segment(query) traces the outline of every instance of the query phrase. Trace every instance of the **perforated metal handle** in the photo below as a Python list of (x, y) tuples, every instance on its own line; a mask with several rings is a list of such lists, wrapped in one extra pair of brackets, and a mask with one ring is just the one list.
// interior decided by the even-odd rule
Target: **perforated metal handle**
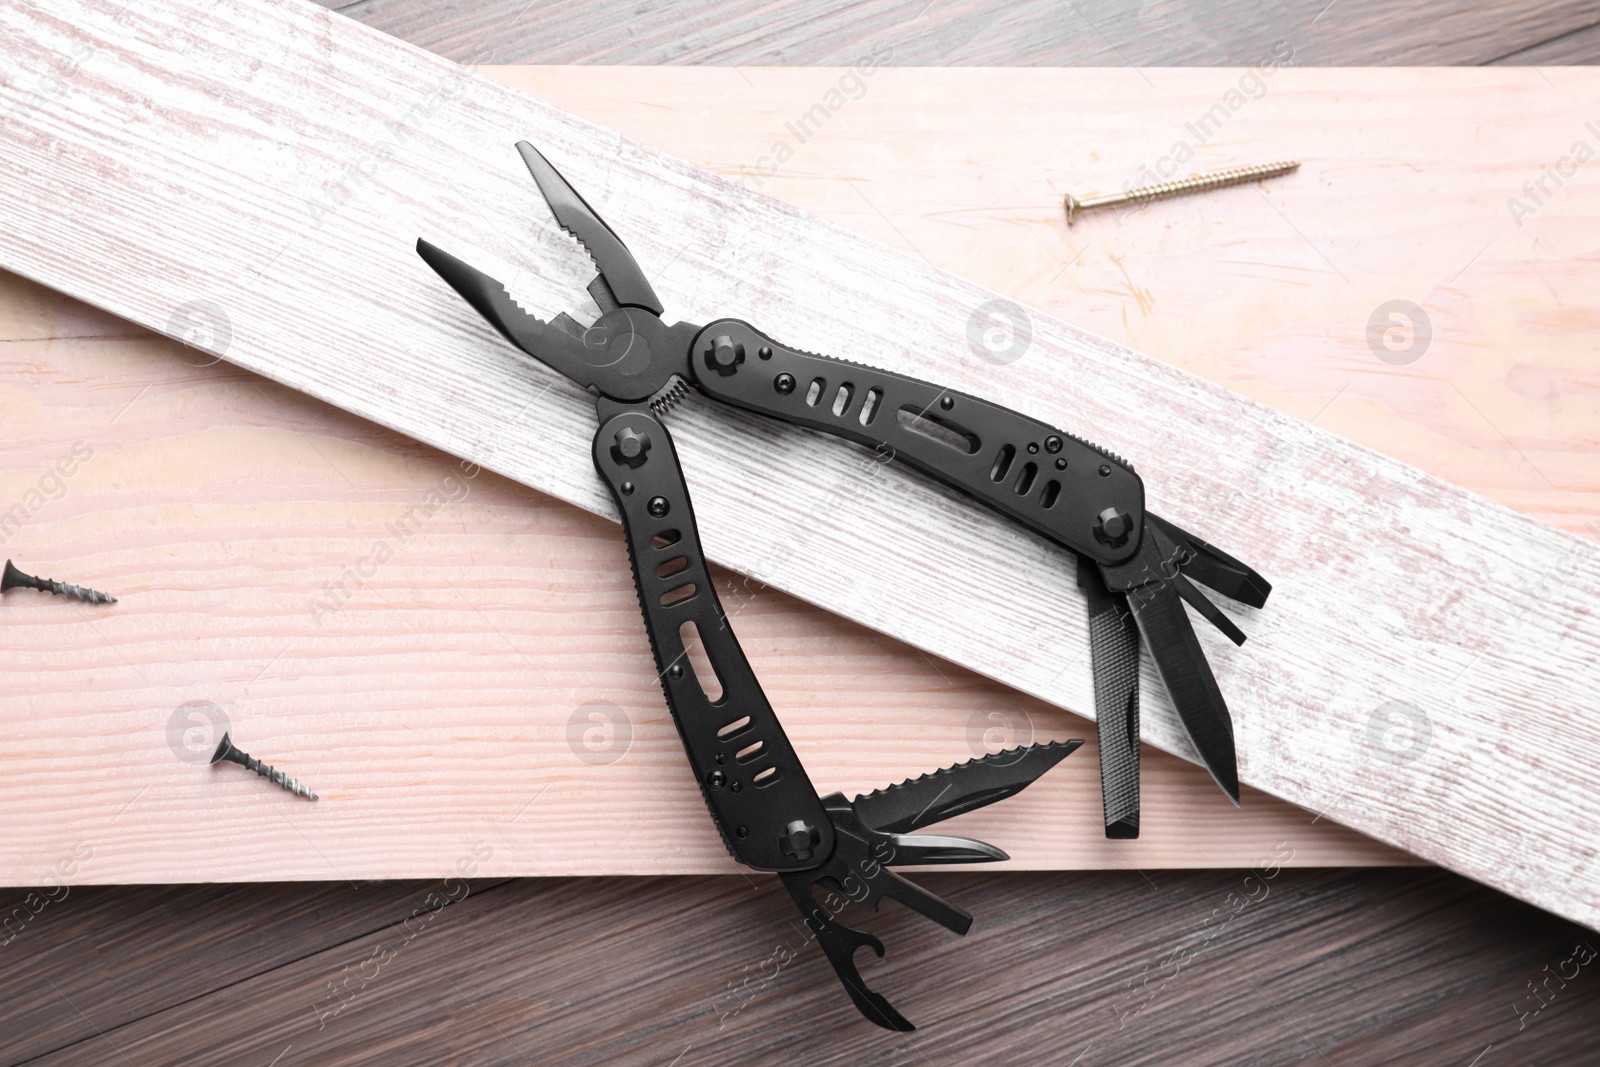
[[(736, 639), (713, 587), (699, 539), (691, 502), (671, 437), (663, 423), (646, 407), (601, 402), (602, 425), (594, 440), (594, 460), (621, 513), (641, 607), (666, 701), (675, 721), (693, 771), (730, 852), (747, 866), (766, 871), (797, 871), (815, 868), (832, 855), (834, 828)], [(715, 677), (701, 678), (687, 650), (697, 636)]]
[(722, 320), (703, 328), (695, 339), (690, 364), (699, 389), (716, 399), (874, 447), (964, 492), (1052, 540), (1106, 565), (1128, 559), (1137, 548), (1142, 533), (1144, 506), (1142, 480), (1123, 460), (1066, 432), (1003, 406), (920, 380), (843, 360), (786, 348), (742, 321)]

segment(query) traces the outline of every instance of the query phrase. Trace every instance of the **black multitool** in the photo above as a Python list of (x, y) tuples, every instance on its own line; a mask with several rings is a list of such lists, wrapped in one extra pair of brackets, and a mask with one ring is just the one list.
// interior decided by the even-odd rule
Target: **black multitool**
[[(689, 387), (725, 403), (845, 438), (903, 461), (1080, 555), (1079, 583), (1087, 592), (1108, 836), (1138, 835), (1138, 657), (1142, 634), (1197, 752), (1236, 803), (1238, 791), (1231, 719), (1182, 606), (1185, 601), (1239, 643), (1244, 634), (1190, 583), (1189, 576), (1243, 603), (1261, 607), (1271, 587), (1249, 567), (1145, 510), (1142, 483), (1128, 463), (1082, 439), (980, 398), (868, 366), (788, 348), (741, 320), (723, 319), (704, 326), (663, 322), (661, 302), (621, 239), (536, 149), (524, 141), (516, 146), (558, 223), (584, 246), (599, 270), (588, 290), (602, 314), (587, 328), (563, 312), (547, 322), (522, 309), (502, 283), (421, 239), (416, 249), (429, 266), (517, 348), (598, 395), (593, 459), (621, 514), (642, 611), (667, 702), (714, 823), (735, 860), (779, 875), (857, 1008), (871, 1021), (893, 1030), (913, 1029), (888, 1001), (865, 986), (853, 960), (860, 947), (884, 954), (881, 941), (841, 924), (834, 901), (850, 901), (873, 910), (887, 897), (962, 935), (972, 917), (888, 870), (890, 866), (984, 862), (1007, 857), (982, 841), (912, 832), (1016, 794), (1078, 747), (1079, 741), (1038, 744), (973, 760), (848, 800), (841, 794), (818, 796), (742, 652), (711, 583), (678, 457), (663, 418)], [(709, 698), (687, 653), (697, 638), (722, 693)]]

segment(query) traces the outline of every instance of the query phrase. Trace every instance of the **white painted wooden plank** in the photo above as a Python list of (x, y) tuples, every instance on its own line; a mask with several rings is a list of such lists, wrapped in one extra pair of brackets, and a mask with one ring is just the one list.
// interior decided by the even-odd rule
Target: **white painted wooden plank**
[[(1278, 587), (1266, 612), (1240, 612), (1253, 640), (1238, 651), (1210, 633), (1201, 636), (1234, 709), (1244, 780), (1581, 922), (1595, 925), (1597, 787), (1586, 772), (1600, 754), (1594, 665), (1600, 637), (1590, 609), (1600, 578), (1594, 547), (1120, 347), (1036, 314), (1026, 358), (998, 368), (968, 351), (967, 320), (992, 294), (300, 3), (167, 4), (4, 11), (0, 32), (25, 71), (59, 68), (55, 82), (6, 86), (5, 226), (0, 264), (136, 321), (180, 334), (197, 315), (189, 301), (210, 300), (228, 316), (227, 358), (587, 508), (607, 509), (586, 459), (591, 420), (580, 394), (521, 364), (411, 256), (416, 233), (516, 263), (521, 287), (545, 311), (566, 307), (587, 277), (581, 254), (551, 225), (509, 145), (520, 136), (536, 140), (628, 240), (675, 316), (740, 315), (791, 343), (939, 380), (1046, 418), (1133, 457), (1151, 489), (1152, 506), (1258, 566)], [(712, 556), (745, 572), (1067, 708), (1090, 709), (1082, 614), (1065, 556), (908, 473), (878, 471), (851, 448), (691, 402), (674, 422)], [(1398, 700), (1427, 716), (1430, 737), (1405, 764), (1374, 758), (1373, 715)], [(1152, 695), (1146, 738), (1184, 750), (1168, 706)], [(1572, 80), (1575, 105), (1591, 83)]]

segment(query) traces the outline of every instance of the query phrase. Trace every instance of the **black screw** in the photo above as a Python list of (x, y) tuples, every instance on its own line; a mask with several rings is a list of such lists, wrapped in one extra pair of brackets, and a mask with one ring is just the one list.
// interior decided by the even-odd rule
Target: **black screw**
[(758, 357), (763, 360), (767, 360), (772, 357), (773, 351), (770, 346), (761, 346), (758, 350)]
[(707, 783), (710, 788), (714, 790), (720, 790), (727, 782), (727, 775), (722, 771), (718, 770), (711, 772), (707, 779)]
[(236, 763), (270, 780), (281, 787), (298, 795), (314, 801), (318, 799), (317, 795), (295, 779), (287, 777), (284, 773), (244, 753), (232, 744), (228, 733), (225, 732), (211, 760), (212, 765), (222, 760)]
[(0, 578), (0, 594), (15, 588), (28, 588), (90, 603), (117, 603), (116, 598), (93, 589), (48, 579), (40, 579), (19, 570), (9, 559)]
[(661, 518), (668, 514), (670, 507), (670, 503), (663, 497), (657, 496), (650, 499), (647, 504), (647, 511), (652, 517)]
[(1062, 438), (1052, 435), (1045, 439), (1044, 446), (1046, 451), (1052, 454), (1059, 453), (1063, 446)]
[(955, 402), (954, 397), (946, 396), (941, 399), (940, 404), (941, 408), (948, 411), (953, 408)]
[(778, 393), (786, 395), (792, 393), (796, 384), (795, 378), (790, 373), (782, 373), (775, 378), (774, 383), (775, 388)]
[(1108, 477), (1112, 474), (1112, 469), (1109, 465), (1103, 464), (1099, 467), (1098, 472), (1101, 477)]

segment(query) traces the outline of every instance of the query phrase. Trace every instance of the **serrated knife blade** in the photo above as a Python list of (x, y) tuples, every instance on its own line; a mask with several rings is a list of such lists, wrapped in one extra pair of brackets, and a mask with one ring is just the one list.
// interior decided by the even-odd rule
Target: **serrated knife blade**
[(850, 804), (863, 823), (880, 832), (902, 834), (1016, 795), (1083, 744), (1081, 738), (1063, 742), (1049, 742), (996, 753), (957, 764), (856, 797)]

